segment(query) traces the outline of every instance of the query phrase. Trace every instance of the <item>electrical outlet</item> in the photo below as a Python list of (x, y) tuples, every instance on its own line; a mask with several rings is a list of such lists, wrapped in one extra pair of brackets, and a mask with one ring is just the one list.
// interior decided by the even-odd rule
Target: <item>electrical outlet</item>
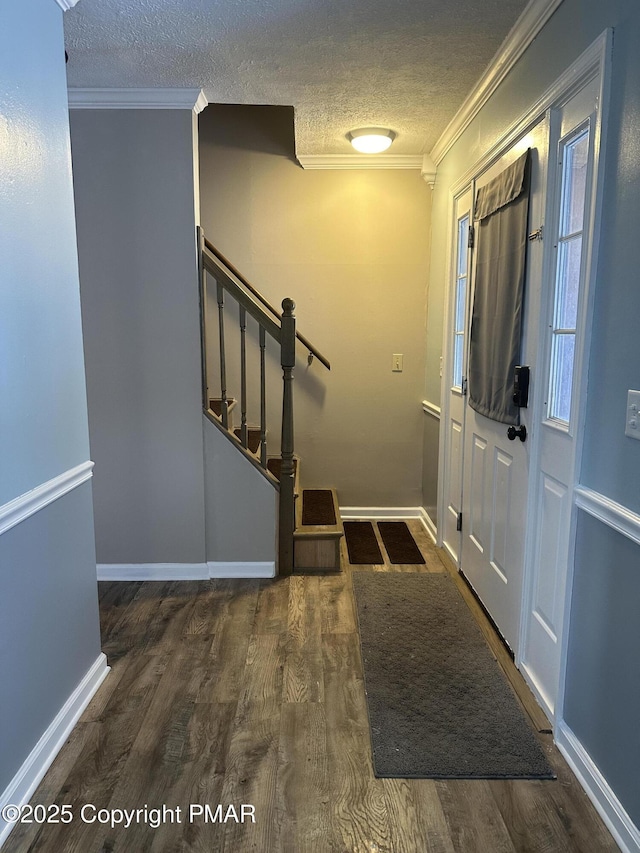
[(393, 354), (392, 359), (392, 372), (403, 372), (403, 354)]
[(640, 391), (632, 390), (628, 391), (626, 419), (625, 435), (636, 439), (640, 439)]

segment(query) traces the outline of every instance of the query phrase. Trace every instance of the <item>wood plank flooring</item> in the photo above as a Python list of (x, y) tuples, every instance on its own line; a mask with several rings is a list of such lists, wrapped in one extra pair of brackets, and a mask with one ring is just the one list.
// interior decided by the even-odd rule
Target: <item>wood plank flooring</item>
[[(547, 734), (539, 735), (558, 777), (557, 781), (452, 781), (375, 779), (372, 769), (367, 714), (350, 572), (343, 545), (343, 574), (257, 581), (102, 583), (100, 589), (103, 644), (112, 670), (33, 797), (32, 804), (71, 804), (75, 817), (71, 824), (17, 826), (2, 853), (177, 853), (182, 850), (212, 853), (565, 853), (607, 853), (618, 849)], [(82, 822), (79, 809), (87, 803), (101, 809), (181, 806), (181, 822), (166, 822), (155, 829), (143, 823), (126, 828)], [(545, 728), (522, 681), (471, 594), (465, 596), (514, 688), (520, 692), (538, 729)], [(247, 804), (255, 806), (255, 822), (206, 823), (201, 816), (190, 822), (187, 809), (191, 803), (210, 807)], [(448, 570), (419, 522), (409, 524), (427, 561), (426, 566), (359, 566), (357, 570), (442, 572)]]

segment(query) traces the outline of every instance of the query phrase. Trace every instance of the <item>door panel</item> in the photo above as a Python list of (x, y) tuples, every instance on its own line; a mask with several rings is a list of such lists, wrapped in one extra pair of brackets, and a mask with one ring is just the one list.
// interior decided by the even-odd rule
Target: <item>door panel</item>
[[(532, 540), (529, 589), (523, 627), (522, 668), (550, 717), (554, 717), (558, 691), (562, 633), (572, 517), (572, 493), (575, 477), (579, 400), (579, 386), (571, 377), (582, 373), (587, 318), (585, 288), (587, 276), (586, 262), (592, 237), (588, 225), (595, 200), (591, 191), (596, 143), (597, 112), (600, 78), (591, 81), (553, 113), (552, 148), (554, 155), (554, 185), (548, 228), (549, 275), (542, 322), (547, 331), (543, 338), (541, 364), (542, 398), (538, 414), (539, 470), (533, 495)], [(568, 244), (574, 248), (578, 240), (580, 250), (570, 276), (564, 258)], [(557, 366), (558, 353), (574, 353), (574, 364)]]
[[(511, 648), (517, 651), (522, 603), (530, 441), (508, 441), (506, 425), (489, 420), (465, 404), (465, 445), (463, 483), (463, 527), (461, 568)], [(531, 180), (529, 214), (529, 231), (539, 228), (543, 221), (548, 147), (548, 123), (545, 118), (477, 180), (476, 191), (498, 175), (527, 149), (531, 148)], [(530, 396), (534, 392), (542, 268), (542, 249), (539, 240), (529, 243), (527, 258), (521, 364), (531, 365)], [(521, 409), (521, 421), (531, 433), (527, 409)]]

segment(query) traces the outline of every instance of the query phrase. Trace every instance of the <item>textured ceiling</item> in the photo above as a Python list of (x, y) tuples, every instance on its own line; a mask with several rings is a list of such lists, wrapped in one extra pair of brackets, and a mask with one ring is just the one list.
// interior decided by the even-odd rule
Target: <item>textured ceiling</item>
[(352, 151), (344, 135), (351, 129), (368, 125), (383, 125), (399, 134), (392, 151), (397, 154), (420, 154), (429, 152), (525, 7), (527, 0), (83, 0), (64, 15), (70, 87), (202, 87), (210, 103), (294, 105), (297, 154), (345, 154)]

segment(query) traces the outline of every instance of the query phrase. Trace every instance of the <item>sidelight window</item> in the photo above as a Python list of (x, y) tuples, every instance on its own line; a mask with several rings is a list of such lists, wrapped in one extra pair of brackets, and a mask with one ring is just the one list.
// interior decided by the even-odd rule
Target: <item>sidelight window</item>
[(462, 390), (466, 302), (468, 275), (468, 245), (470, 218), (468, 213), (458, 221), (455, 298), (453, 332), (453, 388)]
[(562, 425), (570, 425), (576, 334), (580, 290), (583, 274), (582, 254), (589, 146), (589, 126), (575, 132), (560, 144), (561, 162), (561, 189), (554, 296), (548, 405), (548, 417)]

